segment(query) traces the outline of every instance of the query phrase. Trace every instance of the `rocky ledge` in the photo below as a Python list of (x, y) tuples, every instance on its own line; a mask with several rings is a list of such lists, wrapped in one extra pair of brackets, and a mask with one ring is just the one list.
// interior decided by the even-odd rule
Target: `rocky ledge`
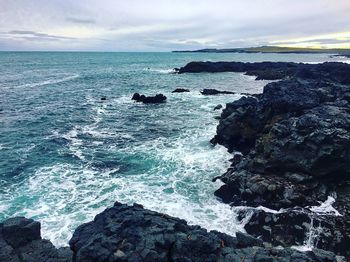
[(97, 215), (93, 221), (79, 226), (75, 231), (72, 238), (69, 242), (70, 248), (57, 249), (47, 240), (42, 240), (40, 236), (40, 223), (24, 218), (13, 218), (2, 222), (0, 229), (0, 261), (33, 261), (37, 262), (46, 261), (59, 262), (72, 261), (153, 261), (262, 261), (291, 261), (295, 262), (314, 261), (337, 261), (341, 259), (332, 253), (317, 249), (304, 253), (288, 248), (274, 248), (261, 240), (240, 232), (234, 237), (215, 231), (208, 232), (199, 226), (190, 226), (183, 220), (166, 215), (144, 209), (142, 206), (136, 204), (129, 206), (116, 202), (113, 207), (109, 208)]
[[(216, 135), (211, 142), (221, 144), (234, 154), (231, 167), (220, 178), (225, 184), (214, 193), (225, 202), (235, 206), (244, 205), (254, 207), (263, 206), (276, 210), (285, 209), (277, 213), (253, 209), (250, 220), (245, 227), (249, 233), (273, 244), (286, 246), (306, 244), (307, 238), (316, 247), (327, 249), (350, 258), (350, 105), (350, 65), (341, 63), (306, 64), (286, 63), (193, 62), (179, 69), (178, 73), (221, 72), (246, 72), (250, 75), (255, 75), (259, 79), (281, 79), (280, 81), (267, 84), (264, 88), (262, 95), (253, 97), (243, 97), (239, 100), (227, 104), (221, 115)], [(320, 201), (329, 201), (335, 199), (334, 205), (339, 212), (329, 212), (325, 209), (316, 211), (312, 206), (318, 206)]]
[(328, 79), (329, 81), (333, 81), (341, 83), (350, 83), (349, 65), (342, 63), (334, 63), (332, 62), (320, 64), (307, 64), (288, 62), (262, 62), (254, 63), (232, 62), (191, 62), (184, 66), (174, 71), (179, 74), (188, 73), (201, 73), (205, 72), (209, 73), (228, 72), (241, 72), (252, 76), (256, 76), (256, 80), (277, 80), (288, 77), (292, 78), (297, 77), (305, 79)]
[(40, 231), (41, 227), (40, 223), (31, 219), (27, 219), (23, 217), (14, 217), (6, 220), (0, 223), (0, 261), (7, 262), (18, 262), (22, 261), (31, 262), (67, 262), (72, 261), (72, 252), (68, 247), (56, 249), (54, 245), (48, 240), (42, 239)]

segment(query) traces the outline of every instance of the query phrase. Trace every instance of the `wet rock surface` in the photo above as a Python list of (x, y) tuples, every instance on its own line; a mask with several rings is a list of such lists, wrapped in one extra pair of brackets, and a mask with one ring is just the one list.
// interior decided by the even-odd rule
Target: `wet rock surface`
[[(350, 155), (350, 109), (349, 105), (350, 91), (350, 65), (339, 63), (327, 63), (316, 65), (309, 65), (290, 63), (258, 63), (254, 64), (244, 63), (222, 63), (199, 63), (190, 64), (179, 70), (180, 73), (188, 71), (199, 72), (245, 71), (249, 74), (264, 78), (261, 74), (261, 70), (277, 72), (283, 80), (267, 84), (261, 96), (248, 96), (227, 104), (221, 115), (216, 136), (211, 140), (214, 144), (218, 143), (227, 147), (230, 152), (238, 151), (243, 153), (243, 157), (233, 163), (226, 173), (220, 177), (225, 184), (214, 193), (225, 202), (235, 206), (245, 205), (253, 207), (263, 206), (277, 210), (282, 209), (318, 205), (320, 201), (326, 201), (331, 194), (336, 198), (335, 206), (343, 216), (332, 219), (315, 218), (315, 224), (319, 223), (329, 233), (328, 238), (320, 233), (320, 240), (314, 245), (350, 257), (349, 235)], [(278, 233), (279, 224), (264, 222), (270, 219), (270, 213), (259, 213), (251, 218), (252, 223), (258, 223), (254, 230), (247, 224), (248, 231), (255, 236), (265, 236), (266, 241), (287, 246), (300, 244), (306, 237), (308, 230), (294, 220), (298, 217), (293, 212), (279, 216), (285, 216), (285, 223), (280, 223), (286, 228), (290, 225), (298, 228), (289, 234)], [(330, 243), (332, 237), (337, 238), (337, 244)], [(275, 241), (278, 235), (280, 240)]]
[(249, 234), (253, 235), (266, 242), (268, 242), (275, 246), (281, 245), (284, 246), (305, 246), (310, 248), (315, 246), (320, 249), (329, 250), (347, 257), (349, 257), (349, 251), (348, 246), (350, 242), (349, 227), (348, 222), (341, 217), (329, 214), (325, 214), (321, 216), (313, 213), (308, 209), (294, 209), (279, 213), (271, 213), (261, 210), (242, 211), (242, 217), (246, 217), (248, 212), (250, 217), (249, 222), (245, 225), (245, 229)]

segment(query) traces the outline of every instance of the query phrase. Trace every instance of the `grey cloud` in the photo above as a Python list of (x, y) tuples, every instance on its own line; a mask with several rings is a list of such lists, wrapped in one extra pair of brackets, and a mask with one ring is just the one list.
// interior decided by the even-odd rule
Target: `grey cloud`
[(321, 44), (343, 44), (350, 43), (350, 38), (340, 39), (342, 40), (337, 39), (325, 38), (323, 39), (315, 39), (299, 41), (288, 41), (280, 42), (276, 42), (274, 43), (278, 45), (287, 44), (299, 44), (316, 43), (314, 42)]
[(96, 24), (96, 20), (92, 19), (84, 18), (68, 17), (67, 16), (66, 20), (73, 23), (84, 24)]
[(2, 34), (7, 35), (15, 37), (30, 39), (35, 40), (35, 39), (42, 40), (65, 40), (74, 39), (74, 38), (62, 36), (52, 35), (44, 33), (34, 32), (36, 31), (18, 30), (13, 30)]
[[(146, 51), (163, 51), (177, 49), (193, 49), (209, 47), (225, 48), (254, 46), (294, 41), (294, 39), (306, 38), (340, 32), (350, 32), (350, 20), (349, 16), (350, 0), (293, 0), (266, 0), (262, 1), (250, 0), (218, 0), (214, 3), (209, 0), (192, 1), (184, 0), (150, 0), (146, 1), (136, 0), (123, 1), (107, 0), (76, 0), (72, 1), (18, 0), (3, 0), (0, 19), (0, 50), (11, 45), (21, 48), (30, 48), (40, 50), (61, 50), (74, 48), (78, 50)], [(312, 42), (318, 42), (327, 44), (340, 43), (350, 43), (350, 40), (320, 39), (316, 37)]]

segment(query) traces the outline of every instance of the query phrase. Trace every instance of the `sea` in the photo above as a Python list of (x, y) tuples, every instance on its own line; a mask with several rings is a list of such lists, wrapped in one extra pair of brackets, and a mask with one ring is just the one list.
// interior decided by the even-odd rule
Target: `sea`
[[(41, 221), (42, 237), (50, 240), (57, 246), (66, 246), (76, 226), (92, 220), (96, 214), (113, 205), (115, 201), (129, 204), (138, 203), (149, 209), (187, 220), (189, 224), (199, 225), (209, 230), (216, 230), (233, 235), (238, 231), (243, 231), (244, 222), (237, 219), (237, 209), (222, 203), (213, 194), (221, 185), (220, 181), (212, 182), (213, 178), (224, 173), (229, 166), (231, 155), (224, 147), (211, 145), (209, 141), (215, 134), (220, 110), (212, 110), (219, 104), (224, 105), (241, 97), (240, 93), (260, 93), (269, 81), (256, 81), (254, 77), (238, 73), (226, 73), (174, 74), (173, 69), (192, 61), (241, 61), (245, 62), (276, 61), (319, 63), (326, 61), (350, 62), (341, 57), (331, 57), (327, 54), (305, 54), (161, 53), (55, 52), (0, 52), (0, 221), (13, 216), (23, 216)], [(131, 101), (134, 92), (147, 95), (163, 94), (168, 97), (165, 104), (142, 104)], [(238, 94), (230, 95), (204, 96), (199, 91), (205, 88), (233, 91)], [(190, 89), (189, 93), (171, 93), (176, 88)]]

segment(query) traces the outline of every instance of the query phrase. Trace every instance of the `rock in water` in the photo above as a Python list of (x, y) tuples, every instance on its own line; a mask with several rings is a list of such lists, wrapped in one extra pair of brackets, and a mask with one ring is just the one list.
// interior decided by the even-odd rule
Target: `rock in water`
[(172, 93), (177, 93), (190, 92), (190, 91), (191, 90), (182, 88), (178, 88), (174, 90), (173, 89)]
[(214, 111), (217, 110), (219, 110), (223, 108), (224, 107), (220, 104), (218, 104), (218, 105), (214, 107)]
[(211, 95), (226, 94), (235, 94), (235, 92), (226, 91), (222, 91), (214, 89), (203, 89), (201, 92), (202, 95)]
[(138, 93), (134, 93), (132, 100), (135, 100), (137, 102), (141, 102), (146, 104), (153, 103), (162, 103), (166, 102), (167, 97), (162, 94), (158, 94), (154, 96), (149, 96), (141, 95)]

